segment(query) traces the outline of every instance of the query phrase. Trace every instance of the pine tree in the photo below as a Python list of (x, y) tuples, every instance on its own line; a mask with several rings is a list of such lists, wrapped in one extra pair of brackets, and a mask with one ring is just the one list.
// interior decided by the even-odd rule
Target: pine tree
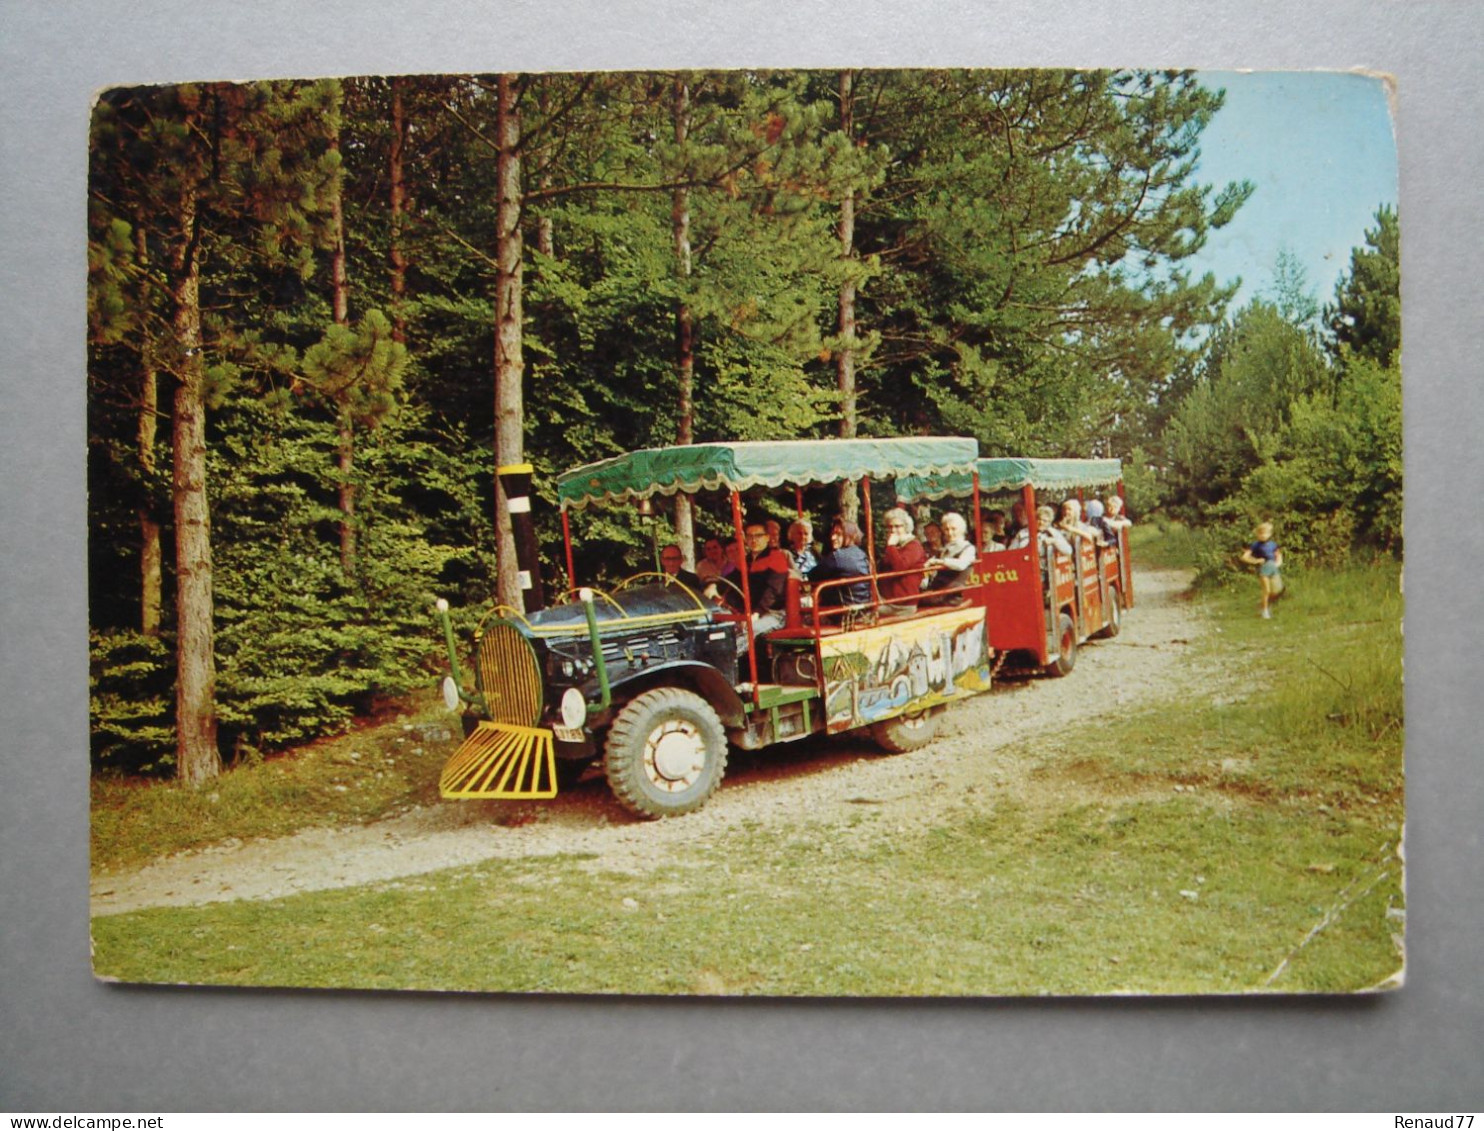
[(1399, 224), (1396, 209), (1383, 205), (1376, 213), (1376, 226), (1365, 231), (1365, 244), (1352, 250), (1350, 268), (1337, 284), (1335, 302), (1326, 313), (1336, 352), (1369, 359), (1384, 367), (1393, 364), (1400, 349), (1400, 301)]
[(118, 159), (95, 167), (94, 188), (102, 207), (116, 217), (132, 216), (154, 257), (139, 256), (139, 268), (155, 269), (167, 331), (147, 353), (173, 381), (171, 446), (175, 544), (176, 764), (181, 779), (198, 783), (218, 774), (212, 544), (210, 530), (207, 411), (237, 367), (232, 359), (253, 337), (203, 317), (202, 291), (218, 284), (217, 268), (230, 263), (290, 264), (307, 271), (315, 232), (312, 218), (328, 171), (323, 152), (310, 144), (328, 108), (328, 89), (316, 84), (262, 84), (254, 86), (189, 85), (111, 91), (100, 101), (94, 122), (95, 158), (110, 138)]
[(355, 461), (357, 428), (375, 427), (396, 408), (408, 361), (406, 347), (396, 340), (393, 326), (380, 311), (372, 310), (354, 327), (341, 320), (341, 309), (337, 303), (337, 317), (320, 342), (304, 353), (301, 374), (304, 386), (333, 409), (337, 433), (336, 455), (341, 567), (346, 582), (353, 585), (357, 576), (356, 562)]
[(887, 178), (856, 213), (856, 239), (862, 255), (878, 259), (882, 270), (858, 303), (858, 320), (882, 336), (862, 398), (870, 416), (904, 430), (968, 430), (987, 446), (1045, 453), (1084, 452), (1124, 414), (1138, 412), (1195, 346), (1194, 332), (1218, 319), (1230, 289), (1189, 278), (1179, 265), (1240, 207), (1251, 187), (1238, 184), (1214, 191), (1194, 183), (1199, 134), (1222, 101), (1184, 73), (1040, 71), (864, 72), (854, 90), (857, 131), (892, 152)]

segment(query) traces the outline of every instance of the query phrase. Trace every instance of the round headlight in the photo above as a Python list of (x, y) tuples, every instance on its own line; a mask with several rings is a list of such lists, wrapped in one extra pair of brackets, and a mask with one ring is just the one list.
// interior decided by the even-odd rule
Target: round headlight
[(560, 712), (563, 723), (566, 727), (575, 729), (581, 727), (586, 719), (586, 699), (580, 690), (574, 687), (566, 690), (562, 697), (560, 705)]

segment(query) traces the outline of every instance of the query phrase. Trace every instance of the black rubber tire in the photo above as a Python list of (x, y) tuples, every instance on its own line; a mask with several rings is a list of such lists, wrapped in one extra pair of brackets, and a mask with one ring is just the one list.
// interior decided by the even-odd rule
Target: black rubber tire
[(1060, 678), (1071, 674), (1075, 667), (1077, 647), (1075, 623), (1069, 614), (1061, 613), (1059, 624), (1059, 657), (1045, 667), (1045, 673), (1049, 676)]
[(936, 736), (942, 709), (931, 709), (912, 716), (902, 715), (870, 725), (870, 733), (874, 741), (888, 753), (904, 753), (919, 749), (931, 743)]
[[(681, 815), (701, 808), (723, 780), (727, 758), (727, 746), (724, 728), (714, 709), (698, 694), (682, 688), (658, 688), (641, 694), (624, 706), (611, 726), (604, 753), (604, 771), (614, 795), (623, 806), (637, 816), (650, 819)], [(681, 776), (667, 777), (659, 763), (659, 741), (668, 736), (682, 745), (688, 742), (700, 761)]]
[(1117, 637), (1121, 631), (1122, 608), (1120, 595), (1117, 587), (1110, 587), (1109, 591), (1107, 611), (1108, 615), (1108, 624), (1096, 635), (1100, 639), (1112, 639)]

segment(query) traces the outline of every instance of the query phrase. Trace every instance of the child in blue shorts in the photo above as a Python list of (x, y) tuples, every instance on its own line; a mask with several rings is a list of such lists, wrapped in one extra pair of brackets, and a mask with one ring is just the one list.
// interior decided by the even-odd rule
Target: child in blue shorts
[(1272, 538), (1273, 528), (1271, 523), (1263, 522), (1258, 525), (1255, 531), (1255, 539), (1243, 553), (1241, 559), (1244, 563), (1257, 566), (1262, 591), (1260, 613), (1262, 618), (1271, 619), (1270, 601), (1282, 588), (1280, 569), (1282, 562), (1282, 552)]

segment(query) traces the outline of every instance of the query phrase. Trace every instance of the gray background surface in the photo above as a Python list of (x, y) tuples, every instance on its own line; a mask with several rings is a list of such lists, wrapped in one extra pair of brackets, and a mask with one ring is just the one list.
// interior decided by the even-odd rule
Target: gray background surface
[[(0, 0), (0, 343), (0, 594), (0, 1109), (46, 1112), (276, 1109), (827, 1108), (1471, 1110), (1484, 1094), (1477, 727), (1481, 661), (1480, 382), (1481, 85), (1484, 21), (1471, 3), (1027, 3), (576, 3), (220, 2), (42, 5)], [(1399, 83), (1407, 463), (1409, 983), (1401, 993), (1369, 1000), (682, 1001), (148, 989), (95, 985), (88, 966), (87, 871), (84, 334), (86, 124), (93, 93), (113, 83), (326, 74), (758, 65), (1098, 65), (1367, 69), (1394, 73)]]

